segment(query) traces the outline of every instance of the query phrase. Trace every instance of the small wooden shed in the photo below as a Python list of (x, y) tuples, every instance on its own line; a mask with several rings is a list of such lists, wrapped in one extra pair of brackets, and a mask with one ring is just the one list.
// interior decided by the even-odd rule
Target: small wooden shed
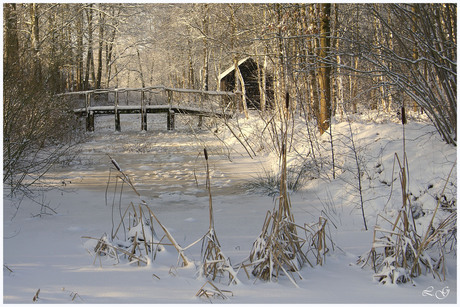
[[(248, 108), (256, 109), (260, 109), (260, 95), (258, 78), (257, 63), (254, 59), (248, 57), (238, 61), (238, 66), (244, 81)], [(233, 65), (218, 76), (219, 90), (224, 91), (234, 91), (235, 85), (235, 66)], [(270, 106), (273, 99), (273, 78), (267, 74), (266, 79), (266, 107)]]

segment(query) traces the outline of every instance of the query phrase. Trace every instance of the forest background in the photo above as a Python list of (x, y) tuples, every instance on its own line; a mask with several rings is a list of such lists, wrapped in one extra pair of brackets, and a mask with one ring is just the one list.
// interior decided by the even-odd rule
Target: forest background
[[(102, 88), (143, 87), (157, 85), (204, 90), (219, 90), (218, 75), (248, 56), (257, 61), (261, 111), (285, 108), (284, 99), (286, 92), (291, 94), (290, 112), (298, 112), (315, 121), (319, 133), (327, 132), (332, 117), (370, 110), (389, 113), (401, 112), (401, 108), (426, 113), (444, 140), (456, 146), (457, 133), (456, 84), (456, 3), (421, 4), (314, 4), (184, 3), (180, 4), (38, 3), (5, 3), (3, 7), (4, 63), (3, 80), (4, 182), (10, 181), (12, 186), (21, 186), (23, 177), (16, 174), (47, 170), (53, 163), (53, 159), (66, 151), (77, 136), (68, 112), (69, 106), (54, 96), (59, 93)], [(244, 93), (244, 80), (239, 75), (235, 80), (238, 91)], [(53, 152), (41, 153), (51, 144), (64, 144), (53, 148)], [(269, 75), (273, 80), (272, 89), (267, 89), (265, 82)], [(241, 111), (248, 111), (244, 99), (239, 107)], [(274, 91), (273, 102), (266, 94), (268, 90)]]

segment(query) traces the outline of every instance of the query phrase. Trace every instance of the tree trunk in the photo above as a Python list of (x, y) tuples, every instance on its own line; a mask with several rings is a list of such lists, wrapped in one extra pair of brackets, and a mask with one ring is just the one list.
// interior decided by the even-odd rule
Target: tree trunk
[(310, 67), (309, 72), (309, 76), (310, 104), (310, 108), (315, 118), (319, 121), (319, 99), (318, 95), (317, 74), (316, 62), (315, 58), (317, 42), (316, 36), (317, 30), (316, 23), (315, 4), (310, 4), (309, 6), (310, 24), (306, 19), (305, 22), (307, 23), (306, 27), (309, 33), (313, 34), (310, 39), (307, 39), (307, 43), (306, 54), (307, 61)]
[[(349, 77), (350, 89), (350, 93), (351, 97), (350, 98), (352, 105), (352, 110), (353, 114), (358, 112), (357, 107), (357, 100), (356, 100), (358, 89), (358, 74), (357, 72), (359, 60), (358, 55), (354, 54), (353, 56), (352, 54), (352, 66), (354, 70), (352, 74), (351, 73)], [(359, 36), (360, 29), (359, 24), (359, 19), (360, 15), (359, 4), (358, 5), (357, 3), (356, 8), (355, 32), (354, 32), (356, 37), (355, 39), (356, 41)]]
[(204, 4), (204, 13), (202, 21), (203, 39), (203, 71), (202, 84), (202, 88), (204, 91), (208, 91), (209, 85), (209, 49), (208, 45), (209, 25), (209, 8), (208, 3)]
[(106, 44), (106, 49), (105, 47), (106, 53), (106, 87), (109, 87), (111, 79), (112, 79), (111, 74), (112, 62), (113, 50), (113, 46), (116, 34), (116, 29), (114, 29), (111, 34), (110, 38)]
[(39, 25), (38, 4), (33, 3), (29, 5), (30, 14), (31, 34), (31, 39), (33, 55), (33, 75), (36, 82), (41, 83), (42, 79), (42, 72), (40, 56), (40, 46)]
[(193, 89), (195, 85), (194, 82), (194, 72), (193, 63), (192, 44), (191, 35), (189, 35), (188, 44), (188, 84), (188, 88)]
[(336, 79), (335, 77), (337, 89), (335, 99), (336, 97), (336, 110), (340, 113), (341, 119), (344, 114), (344, 99), (343, 82), (343, 78), (341, 74), (341, 58), (339, 53), (340, 47), (340, 40), (338, 37), (338, 14), (339, 16), (338, 4), (334, 4), (335, 8), (335, 34), (336, 40), (335, 38), (336, 58)]
[(330, 35), (330, 20), (331, 4), (321, 4), (320, 39), (320, 88), (321, 97), (320, 100), (320, 109), (319, 128), (321, 134), (326, 131), (329, 127), (331, 116), (331, 66), (329, 57), (331, 44)]
[(5, 76), (8, 76), (17, 72), (20, 66), (19, 57), (19, 51), (18, 28), (18, 24), (16, 4), (12, 3), (10, 4), (6, 3), (4, 6), (4, 14), (6, 31), (5, 32), (5, 44), (4, 48), (5, 52), (4, 71)]
[(93, 4), (89, 4), (89, 8), (86, 10), (88, 27), (87, 26), (88, 42), (87, 56), (86, 63), (85, 77), (84, 84), (84, 90), (88, 90), (90, 86), (90, 79), (89, 81), (90, 76), (91, 64), (93, 61), (93, 45), (92, 47), (93, 41), (93, 23), (92, 8)]
[(102, 56), (103, 52), (104, 34), (104, 28), (105, 16), (102, 11), (100, 12), (99, 13), (99, 40), (98, 55), (97, 70), (96, 83), (96, 87), (97, 89), (101, 88), (102, 72)]
[(136, 49), (137, 53), (137, 57), (139, 69), (139, 73), (141, 81), (141, 84), (142, 88), (145, 88), (146, 86), (143, 72), (141, 60), (140, 55), (139, 49), (137, 47)]
[(82, 8), (78, 13), (76, 20), (77, 34), (77, 39), (76, 62), (76, 87), (78, 91), (82, 90), (84, 88), (83, 73), (83, 21), (83, 17), (84, 11)]

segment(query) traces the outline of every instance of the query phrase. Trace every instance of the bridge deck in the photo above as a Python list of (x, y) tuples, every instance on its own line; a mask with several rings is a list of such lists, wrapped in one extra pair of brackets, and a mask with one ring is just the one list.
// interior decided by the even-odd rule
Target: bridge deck
[[(197, 108), (188, 107), (182, 106), (158, 105), (145, 105), (145, 113), (166, 113), (172, 111), (179, 114), (197, 115), (209, 117), (231, 117), (231, 114), (225, 114), (218, 112), (207, 111)], [(82, 108), (74, 109), (73, 111), (76, 115), (83, 116), (87, 116), (87, 113), (100, 114), (113, 114), (117, 113), (122, 114), (137, 114), (141, 113), (141, 106), (117, 106), (117, 108), (114, 106), (91, 106), (87, 108)]]
[(230, 118), (232, 115), (211, 111), (207, 111), (197, 108), (183, 106), (165, 105), (145, 105), (144, 108), (145, 112), (142, 111), (142, 106), (128, 106), (125, 105), (121, 106), (92, 106), (74, 109), (73, 112), (79, 116), (86, 117), (86, 125), (87, 131), (94, 131), (94, 119), (95, 115), (106, 114), (115, 114), (115, 128), (117, 131), (121, 131), (120, 118), (120, 114), (142, 114), (141, 119), (141, 130), (147, 130), (147, 113), (167, 113), (167, 130), (174, 130), (174, 114), (181, 114), (199, 116), (199, 124), (200, 128), (202, 124), (202, 117), (209, 117)]

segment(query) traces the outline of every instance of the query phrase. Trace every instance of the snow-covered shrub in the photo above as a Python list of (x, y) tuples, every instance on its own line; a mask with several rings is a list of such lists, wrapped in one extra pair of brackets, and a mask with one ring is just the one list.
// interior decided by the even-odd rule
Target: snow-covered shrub
[(78, 122), (70, 111), (70, 107), (63, 99), (51, 95), (43, 85), (18, 78), (9, 77), (4, 79), (3, 112), (3, 177), (4, 187), (10, 190), (11, 194), (18, 191), (30, 196), (33, 191), (32, 187), (43, 185), (42, 181), (43, 177), (55, 163), (72, 160), (74, 155), (72, 150), (82, 137), (80, 133), (76, 133), (78, 128)]

